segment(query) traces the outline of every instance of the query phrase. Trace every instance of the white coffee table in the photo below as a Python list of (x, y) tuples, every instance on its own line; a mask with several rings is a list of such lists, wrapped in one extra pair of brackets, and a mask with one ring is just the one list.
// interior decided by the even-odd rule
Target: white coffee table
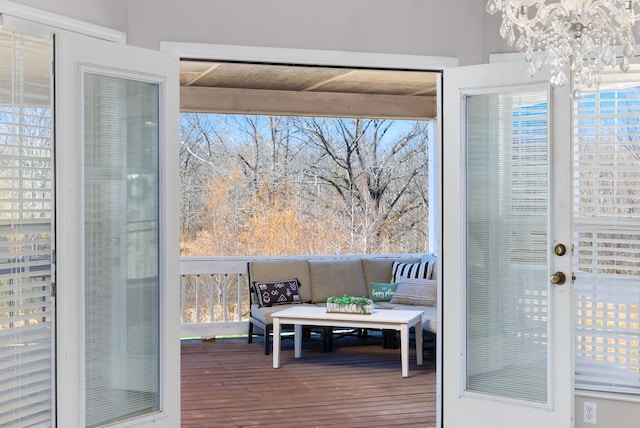
[(422, 331), (422, 311), (414, 310), (375, 310), (371, 315), (366, 315), (343, 313), (327, 313), (325, 307), (302, 306), (294, 305), (286, 309), (273, 313), (273, 368), (280, 368), (281, 324), (294, 324), (294, 340), (295, 358), (301, 358), (302, 329), (303, 325), (317, 326), (386, 329), (400, 331), (402, 372), (402, 377), (408, 377), (409, 361), (409, 329), (415, 326), (415, 335), (417, 364), (421, 366), (423, 362), (422, 351), (423, 342)]

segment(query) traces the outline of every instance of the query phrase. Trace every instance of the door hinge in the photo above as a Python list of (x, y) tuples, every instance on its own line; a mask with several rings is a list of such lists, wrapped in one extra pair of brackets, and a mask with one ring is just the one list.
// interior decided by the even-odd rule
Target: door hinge
[(54, 298), (56, 297), (56, 269), (57, 263), (56, 256), (56, 252), (55, 248), (53, 248), (51, 254), (51, 266), (52, 274), (51, 279), (52, 277), (51, 288), (51, 297)]

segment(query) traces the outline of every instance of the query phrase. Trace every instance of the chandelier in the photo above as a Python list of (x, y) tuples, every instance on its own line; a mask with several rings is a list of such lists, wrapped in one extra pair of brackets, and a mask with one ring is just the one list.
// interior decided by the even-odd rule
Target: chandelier
[[(635, 39), (633, 33), (634, 24), (640, 17), (640, 0), (561, 0), (556, 3), (549, 3), (545, 0), (488, 0), (486, 11), (491, 14), (501, 11), (502, 17), (500, 35), (512, 46), (523, 52), (525, 60), (529, 63), (528, 73), (532, 78), (546, 63), (551, 74), (550, 83), (555, 86), (563, 86), (569, 81), (564, 71), (568, 63), (575, 80), (589, 87), (600, 83), (600, 73), (607, 67), (619, 66), (622, 71), (629, 70), (629, 62), (634, 54)], [(616, 54), (616, 45), (622, 46), (622, 58), (618, 61)]]

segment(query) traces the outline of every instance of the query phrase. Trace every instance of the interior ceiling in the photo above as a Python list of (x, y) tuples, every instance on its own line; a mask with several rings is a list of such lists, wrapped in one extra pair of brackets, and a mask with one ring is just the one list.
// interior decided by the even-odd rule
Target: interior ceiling
[(182, 87), (196, 87), (242, 89), (269, 90), (303, 92), (384, 95), (395, 95), (417, 97), (432, 97), (436, 95), (437, 72), (345, 68), (331, 67), (222, 62), (181, 60), (180, 65), (180, 83)]

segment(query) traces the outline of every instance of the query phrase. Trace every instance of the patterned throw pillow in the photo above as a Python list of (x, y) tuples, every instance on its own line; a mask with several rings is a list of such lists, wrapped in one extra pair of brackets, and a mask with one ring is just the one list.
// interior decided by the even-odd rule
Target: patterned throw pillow
[(397, 288), (398, 283), (377, 283), (371, 282), (369, 285), (369, 295), (372, 301), (377, 302), (389, 302), (393, 296)]
[(398, 286), (394, 295), (390, 302), (391, 303), (422, 306), (435, 306), (437, 301), (437, 280), (421, 279), (414, 279), (406, 278), (404, 279), (400, 279)]
[(302, 303), (298, 292), (299, 286), (298, 278), (294, 278), (280, 281), (266, 282), (253, 282), (256, 292), (259, 306), (269, 307), (275, 305), (297, 303)]
[(394, 261), (392, 265), (392, 282), (399, 282), (400, 278), (410, 278), (431, 279), (434, 261), (425, 261), (417, 263), (403, 263)]

